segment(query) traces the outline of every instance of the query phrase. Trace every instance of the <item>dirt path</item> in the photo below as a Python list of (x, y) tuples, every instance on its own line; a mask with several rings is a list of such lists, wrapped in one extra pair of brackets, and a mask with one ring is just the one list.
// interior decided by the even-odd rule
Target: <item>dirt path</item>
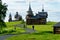
[(32, 29), (31, 29), (23, 26), (25, 25), (23, 24), (18, 25), (20, 24), (16, 25), (17, 27), (24, 28), (25, 31), (26, 29), (26, 33), (32, 33), (37, 31)]
[[(37, 31), (26, 27), (24, 28), (24, 24), (19, 24), (14, 26), (15, 27), (17, 26), (21, 28), (24, 28), (24, 30), (26, 30), (26, 32), (20, 34), (29, 34), (30, 33), (36, 32)], [(0, 40), (5, 40), (7, 38), (12, 36), (16, 36), (17, 34), (14, 35), (14, 34), (7, 34), (7, 35), (0, 36)], [(21, 35), (19, 34), (19, 35)]]

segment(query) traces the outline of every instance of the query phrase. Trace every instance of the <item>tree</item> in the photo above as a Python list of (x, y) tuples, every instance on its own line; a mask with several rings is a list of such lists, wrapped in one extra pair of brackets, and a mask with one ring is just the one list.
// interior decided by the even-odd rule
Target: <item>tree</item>
[(6, 25), (4, 21), (5, 17), (6, 17), (7, 7), (6, 3), (2, 4), (2, 1), (0, 0), (0, 27), (3, 28), (1, 27), (6, 27)]
[(6, 16), (7, 7), (6, 3), (2, 4), (0, 2), (0, 20), (4, 20)]
[(12, 16), (10, 12), (9, 16), (9, 20), (7, 21), (11, 22), (12, 20)]

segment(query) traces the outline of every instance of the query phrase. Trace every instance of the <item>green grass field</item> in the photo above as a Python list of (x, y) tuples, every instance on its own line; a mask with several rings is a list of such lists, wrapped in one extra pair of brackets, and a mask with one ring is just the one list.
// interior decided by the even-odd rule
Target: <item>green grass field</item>
[[(19, 35), (8, 38), (7, 40), (60, 40), (60, 34), (53, 34), (53, 25), (57, 23), (55, 22), (49, 22), (45, 25), (33, 25), (35, 26), (35, 30), (37, 30), (37, 32), (36, 33), (26, 34)], [(32, 28), (32, 25), (27, 25), (28, 28)]]
[[(49, 22), (45, 25), (34, 25), (36, 31), (37, 30), (38, 32), (49, 31), (53, 31), (53, 25), (57, 24), (55, 23), (57, 22)], [(27, 25), (27, 27), (32, 29), (32, 25)]]
[[(24, 32), (26, 31), (22, 28), (16, 26), (16, 30), (15, 31), (15, 26), (13, 25), (22, 24), (22, 21), (17, 21), (15, 22), (6, 22), (7, 27), (5, 27), (1, 30), (0, 31), (0, 35), (3, 34), (18, 34)], [(1, 31), (2, 31), (2, 32), (1, 33)]]

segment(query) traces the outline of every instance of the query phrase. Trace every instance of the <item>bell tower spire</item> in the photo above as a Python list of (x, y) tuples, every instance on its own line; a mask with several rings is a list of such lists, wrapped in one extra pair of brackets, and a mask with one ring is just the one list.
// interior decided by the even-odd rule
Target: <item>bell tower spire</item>
[(31, 8), (31, 4), (29, 2), (29, 8), (27, 12), (29, 16), (33, 16), (33, 12)]
[(42, 12), (44, 12), (44, 5), (42, 5)]
[(30, 2), (29, 5), (29, 11), (32, 11)]

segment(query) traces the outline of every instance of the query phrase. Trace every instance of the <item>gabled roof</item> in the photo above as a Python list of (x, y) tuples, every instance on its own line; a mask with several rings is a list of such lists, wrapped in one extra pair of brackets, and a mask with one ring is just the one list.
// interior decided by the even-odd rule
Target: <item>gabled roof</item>
[(60, 22), (59, 22), (52, 27), (60, 27)]
[(30, 18), (32, 19), (39, 19), (35, 16), (34, 16), (32, 17)]
[(30, 3), (29, 4), (29, 11), (32, 11)]
[(38, 15), (36, 15), (42, 18), (47, 18), (47, 12), (38, 12)]
[[(42, 12), (38, 12), (39, 13), (34, 16), (31, 8), (31, 5), (29, 4), (29, 10), (27, 11), (28, 12), (27, 16), (31, 16), (31, 17), (30, 17), (31, 19), (47, 18), (48, 15), (47, 12), (44, 12), (44, 6), (42, 6)], [(32, 15), (32, 16), (31, 15)]]
[(28, 14), (27, 15), (33, 16), (34, 15), (32, 9), (31, 10), (31, 5), (29, 3), (29, 8), (27, 12)]

